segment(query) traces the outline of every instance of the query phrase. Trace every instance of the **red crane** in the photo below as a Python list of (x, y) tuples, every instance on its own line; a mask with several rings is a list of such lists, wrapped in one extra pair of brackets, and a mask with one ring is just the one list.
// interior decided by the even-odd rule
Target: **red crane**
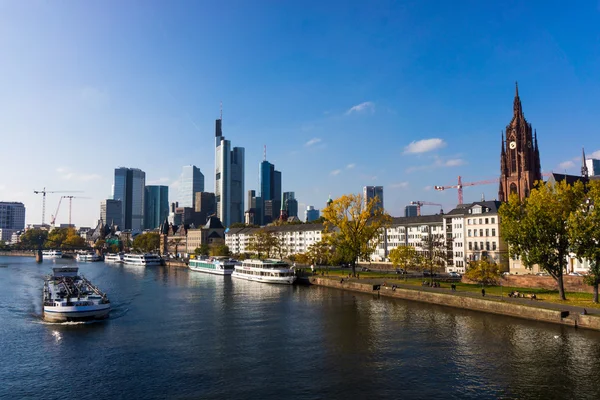
[(434, 186), (434, 190), (442, 191), (446, 189), (458, 189), (458, 204), (463, 204), (463, 187), (467, 186), (471, 186), (487, 184), (498, 183), (499, 178), (481, 181), (467, 183), (463, 183), (460, 176), (458, 176), (458, 182), (456, 185), (440, 186)]
[(61, 196), (59, 200), (59, 202), (56, 210), (54, 214), (55, 215), (51, 215), (51, 219), (50, 223), (51, 227), (53, 227), (55, 226), (55, 222), (57, 215), (59, 211), (62, 200), (65, 196)]
[(442, 205), (442, 204), (430, 202), (422, 201), (411, 201), (410, 205), (416, 205), (417, 207), (417, 216), (420, 216), (421, 214), (421, 206), (426, 205), (439, 206), (440, 208), (440, 214), (443, 210), (441, 209)]
[(62, 196), (62, 198), (68, 198), (69, 200), (69, 216), (68, 223), (70, 227), (71, 225), (71, 217), (72, 203), (72, 199), (75, 198), (85, 199), (89, 199), (89, 197), (74, 196), (70, 195), (68, 196)]

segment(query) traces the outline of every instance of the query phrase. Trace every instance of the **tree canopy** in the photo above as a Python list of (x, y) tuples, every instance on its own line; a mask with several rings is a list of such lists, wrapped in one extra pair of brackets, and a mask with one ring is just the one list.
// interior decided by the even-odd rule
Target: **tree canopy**
[(479, 260), (470, 262), (467, 269), (465, 274), (465, 278), (479, 283), (485, 285), (495, 285), (501, 277), (500, 267), (496, 264), (485, 258)]
[(158, 232), (146, 232), (138, 235), (134, 237), (133, 242), (133, 248), (142, 252), (152, 252), (160, 248), (160, 236)]
[(249, 238), (249, 242), (247, 248), (248, 251), (256, 253), (258, 258), (270, 258), (281, 252), (282, 244), (279, 238), (276, 234), (263, 228), (257, 231)]
[(348, 194), (334, 200), (323, 210), (324, 224), (328, 242), (332, 244), (338, 251), (351, 261), (353, 275), (356, 275), (356, 264), (359, 259), (368, 259), (375, 250), (380, 240), (380, 229), (387, 227), (391, 222), (391, 218), (378, 204), (380, 200), (376, 197), (367, 202), (361, 194)]
[(408, 270), (409, 266), (415, 266), (417, 263), (416, 256), (417, 254), (415, 248), (411, 246), (398, 246), (390, 251), (389, 256), (390, 260), (395, 267), (399, 266), (405, 270)]

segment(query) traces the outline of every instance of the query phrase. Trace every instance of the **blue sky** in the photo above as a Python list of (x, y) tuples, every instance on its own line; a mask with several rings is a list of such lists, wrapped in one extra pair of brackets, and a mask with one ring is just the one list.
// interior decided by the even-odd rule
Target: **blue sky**
[[(173, 201), (182, 165), (195, 164), (204, 172), (207, 192), (214, 190), (214, 123), (223, 101), (223, 133), (234, 145), (246, 148), (246, 189), (258, 189), (258, 168), (266, 144), (267, 158), (283, 173), (283, 191), (295, 191), (302, 210), (308, 204), (321, 209), (328, 197), (360, 192), (364, 185), (383, 185), (385, 208), (394, 216), (402, 215), (404, 206), (413, 200), (442, 203), (447, 211), (457, 204), (457, 190), (435, 191), (432, 186), (454, 184), (460, 174), (465, 182), (493, 179), (499, 175), (500, 133), (510, 121), (516, 80), (526, 117), (537, 131), (543, 171), (579, 173), (581, 147), (600, 158), (600, 1), (571, 2), (461, 1), (362, 2), (159, 1), (0, 1), (0, 130), (2, 138), (0, 200), (25, 202), (28, 224), (41, 222), (41, 198), (32, 190), (80, 190), (87, 199), (73, 199), (73, 223), (88, 226), (99, 218), (99, 200), (109, 197), (115, 166), (137, 167), (146, 171), (147, 184), (169, 184)], [(465, 201), (497, 198), (497, 184), (464, 188)], [(46, 222), (54, 212), (60, 195), (48, 193)], [(66, 223), (68, 207), (62, 207), (56, 223)], [(435, 206), (422, 211), (436, 212)]]

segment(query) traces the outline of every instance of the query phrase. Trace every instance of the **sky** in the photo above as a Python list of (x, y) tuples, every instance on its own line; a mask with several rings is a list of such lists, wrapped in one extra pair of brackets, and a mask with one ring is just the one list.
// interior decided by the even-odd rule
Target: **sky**
[[(543, 171), (579, 174), (583, 146), (588, 156), (600, 157), (600, 1), (515, 1), (316, 1), (288, 2), (266, 1), (20, 1), (0, 0), (0, 201), (21, 201), (26, 205), (26, 223), (41, 223), (42, 197), (33, 190), (73, 191), (72, 222), (79, 226), (93, 226), (99, 218), (101, 199), (110, 198), (115, 168), (123, 166), (145, 170), (147, 184), (170, 185), (170, 201), (178, 201), (178, 181), (183, 165), (197, 165), (205, 176), (205, 191), (214, 191), (214, 126), (222, 102), (223, 134), (233, 145), (246, 148), (245, 190), (258, 189), (258, 169), (266, 145), (266, 157), (282, 174), (283, 191), (295, 191), (301, 219), (307, 204), (322, 210), (328, 198), (361, 191), (365, 185), (384, 186), (384, 206), (391, 215), (400, 217), (411, 200), (440, 203), (447, 212), (457, 204), (457, 190), (435, 191), (432, 186), (454, 185), (460, 175), (464, 183), (491, 180), (499, 177), (501, 133), (511, 119), (516, 80), (526, 118), (537, 131)], [(499, 185), (487, 184), (464, 188), (464, 202), (496, 199)], [(48, 193), (45, 222), (55, 213), (61, 194)], [(68, 201), (58, 211), (56, 223), (68, 223)], [(423, 213), (439, 213), (439, 206), (424, 206)]]

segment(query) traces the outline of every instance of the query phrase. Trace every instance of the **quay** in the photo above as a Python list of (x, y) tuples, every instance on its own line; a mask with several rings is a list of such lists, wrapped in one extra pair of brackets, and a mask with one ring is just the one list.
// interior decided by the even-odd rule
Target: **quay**
[(519, 298), (508, 298), (496, 296), (489, 296), (483, 297), (471, 292), (454, 292), (444, 288), (420, 288), (413, 286), (394, 283), (393, 285), (385, 284), (383, 279), (363, 279), (317, 276), (313, 276), (309, 278), (310, 285), (315, 285), (383, 296), (471, 310), (558, 324), (600, 331), (600, 310), (595, 309), (584, 315), (583, 308), (579, 307)]

